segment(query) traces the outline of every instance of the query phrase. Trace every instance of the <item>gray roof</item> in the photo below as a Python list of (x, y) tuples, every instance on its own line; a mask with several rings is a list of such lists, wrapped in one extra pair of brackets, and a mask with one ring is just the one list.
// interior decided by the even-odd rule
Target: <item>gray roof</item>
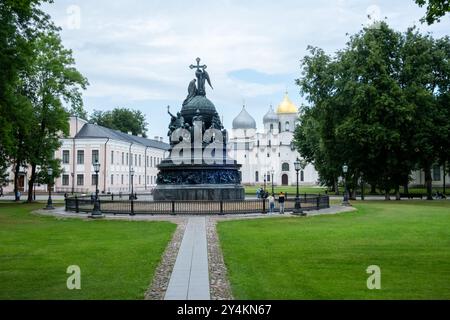
[(254, 118), (246, 111), (245, 106), (244, 106), (241, 112), (233, 121), (233, 129), (256, 129), (256, 122)]
[(108, 138), (112, 140), (124, 141), (124, 142), (142, 145), (146, 147), (150, 147), (163, 150), (168, 150), (169, 146), (167, 143), (156, 140), (130, 135), (119, 131), (96, 125), (92, 124), (85, 124), (75, 137), (77, 139), (100, 138)]
[(278, 116), (274, 111), (272, 106), (270, 106), (270, 108), (267, 114), (263, 117), (263, 121), (264, 123), (273, 122), (278, 122), (279, 120)]

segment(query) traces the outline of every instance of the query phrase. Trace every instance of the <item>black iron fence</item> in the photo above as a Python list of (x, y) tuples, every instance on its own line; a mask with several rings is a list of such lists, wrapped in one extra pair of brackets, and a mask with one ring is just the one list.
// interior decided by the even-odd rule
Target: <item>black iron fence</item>
[[(268, 199), (221, 201), (155, 201), (146, 199), (145, 195), (129, 196), (131, 195), (103, 195), (99, 197), (100, 208), (102, 213), (118, 215), (211, 215), (268, 213), (270, 209)], [(95, 200), (94, 196), (84, 196), (82, 197), (66, 197), (65, 202), (65, 210), (80, 213), (88, 213), (92, 212)], [(299, 198), (302, 211), (320, 210), (330, 207), (329, 195), (303, 195)], [(295, 207), (295, 199), (287, 199), (285, 202), (285, 212), (293, 211)], [(276, 201), (274, 212), (279, 212), (280, 204)]]

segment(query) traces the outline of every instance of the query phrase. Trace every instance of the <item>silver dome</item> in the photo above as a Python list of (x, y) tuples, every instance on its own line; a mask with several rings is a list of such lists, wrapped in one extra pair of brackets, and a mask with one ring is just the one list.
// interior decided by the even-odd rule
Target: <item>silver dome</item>
[(274, 111), (273, 107), (271, 105), (270, 108), (268, 112), (263, 118), (263, 122), (265, 123), (278, 122), (279, 120), (278, 116)]
[(245, 106), (244, 106), (241, 112), (233, 121), (232, 126), (233, 124), (233, 129), (256, 129), (256, 122), (254, 118), (246, 111)]

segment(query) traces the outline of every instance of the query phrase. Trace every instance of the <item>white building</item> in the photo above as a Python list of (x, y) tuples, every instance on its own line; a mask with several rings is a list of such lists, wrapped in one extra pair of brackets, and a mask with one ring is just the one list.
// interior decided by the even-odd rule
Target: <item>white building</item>
[[(294, 131), (297, 124), (299, 115), (298, 109), (290, 100), (287, 93), (275, 112), (271, 106), (263, 120), (263, 131), (258, 133), (256, 122), (252, 116), (248, 113), (244, 106), (242, 111), (233, 121), (233, 126), (229, 141), (233, 144), (235, 154), (234, 156), (238, 163), (242, 165), (242, 183), (251, 185), (264, 183), (264, 179), (270, 185), (273, 171), (273, 179), (275, 185), (296, 185), (296, 172), (294, 167), (294, 163), (297, 158), (302, 158), (293, 146)], [(300, 172), (299, 181), (301, 185), (316, 185), (318, 180), (318, 175), (313, 165), (308, 165), (305, 169)]]
[[(55, 178), (54, 191), (70, 193), (74, 192), (89, 193), (95, 192), (96, 180), (93, 164), (97, 161), (101, 164), (98, 180), (98, 185), (100, 193), (116, 193), (120, 192), (127, 193), (131, 191), (131, 169), (134, 169), (133, 186), (135, 192), (150, 191), (156, 184), (156, 179), (158, 172), (157, 165), (162, 161), (170, 145), (163, 142), (163, 138), (149, 139), (124, 133), (88, 123), (84, 120), (76, 117), (70, 117), (70, 135), (61, 139), (62, 146), (55, 153), (55, 158), (60, 159), (63, 171), (62, 175)], [(21, 168), (19, 176), (19, 191), (27, 193), (30, 168)], [(13, 184), (11, 183), (3, 190), (7, 192), (13, 192)], [(46, 191), (47, 185), (35, 188), (39, 191)], [(9, 181), (13, 181), (13, 176), (11, 172)]]

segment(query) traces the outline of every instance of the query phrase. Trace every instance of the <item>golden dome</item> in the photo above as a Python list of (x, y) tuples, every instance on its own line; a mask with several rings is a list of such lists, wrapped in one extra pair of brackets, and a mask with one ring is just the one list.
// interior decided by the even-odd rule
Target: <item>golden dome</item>
[(277, 109), (277, 114), (289, 114), (298, 113), (298, 109), (297, 108), (292, 102), (289, 98), (287, 93), (286, 92), (284, 99), (280, 104)]

